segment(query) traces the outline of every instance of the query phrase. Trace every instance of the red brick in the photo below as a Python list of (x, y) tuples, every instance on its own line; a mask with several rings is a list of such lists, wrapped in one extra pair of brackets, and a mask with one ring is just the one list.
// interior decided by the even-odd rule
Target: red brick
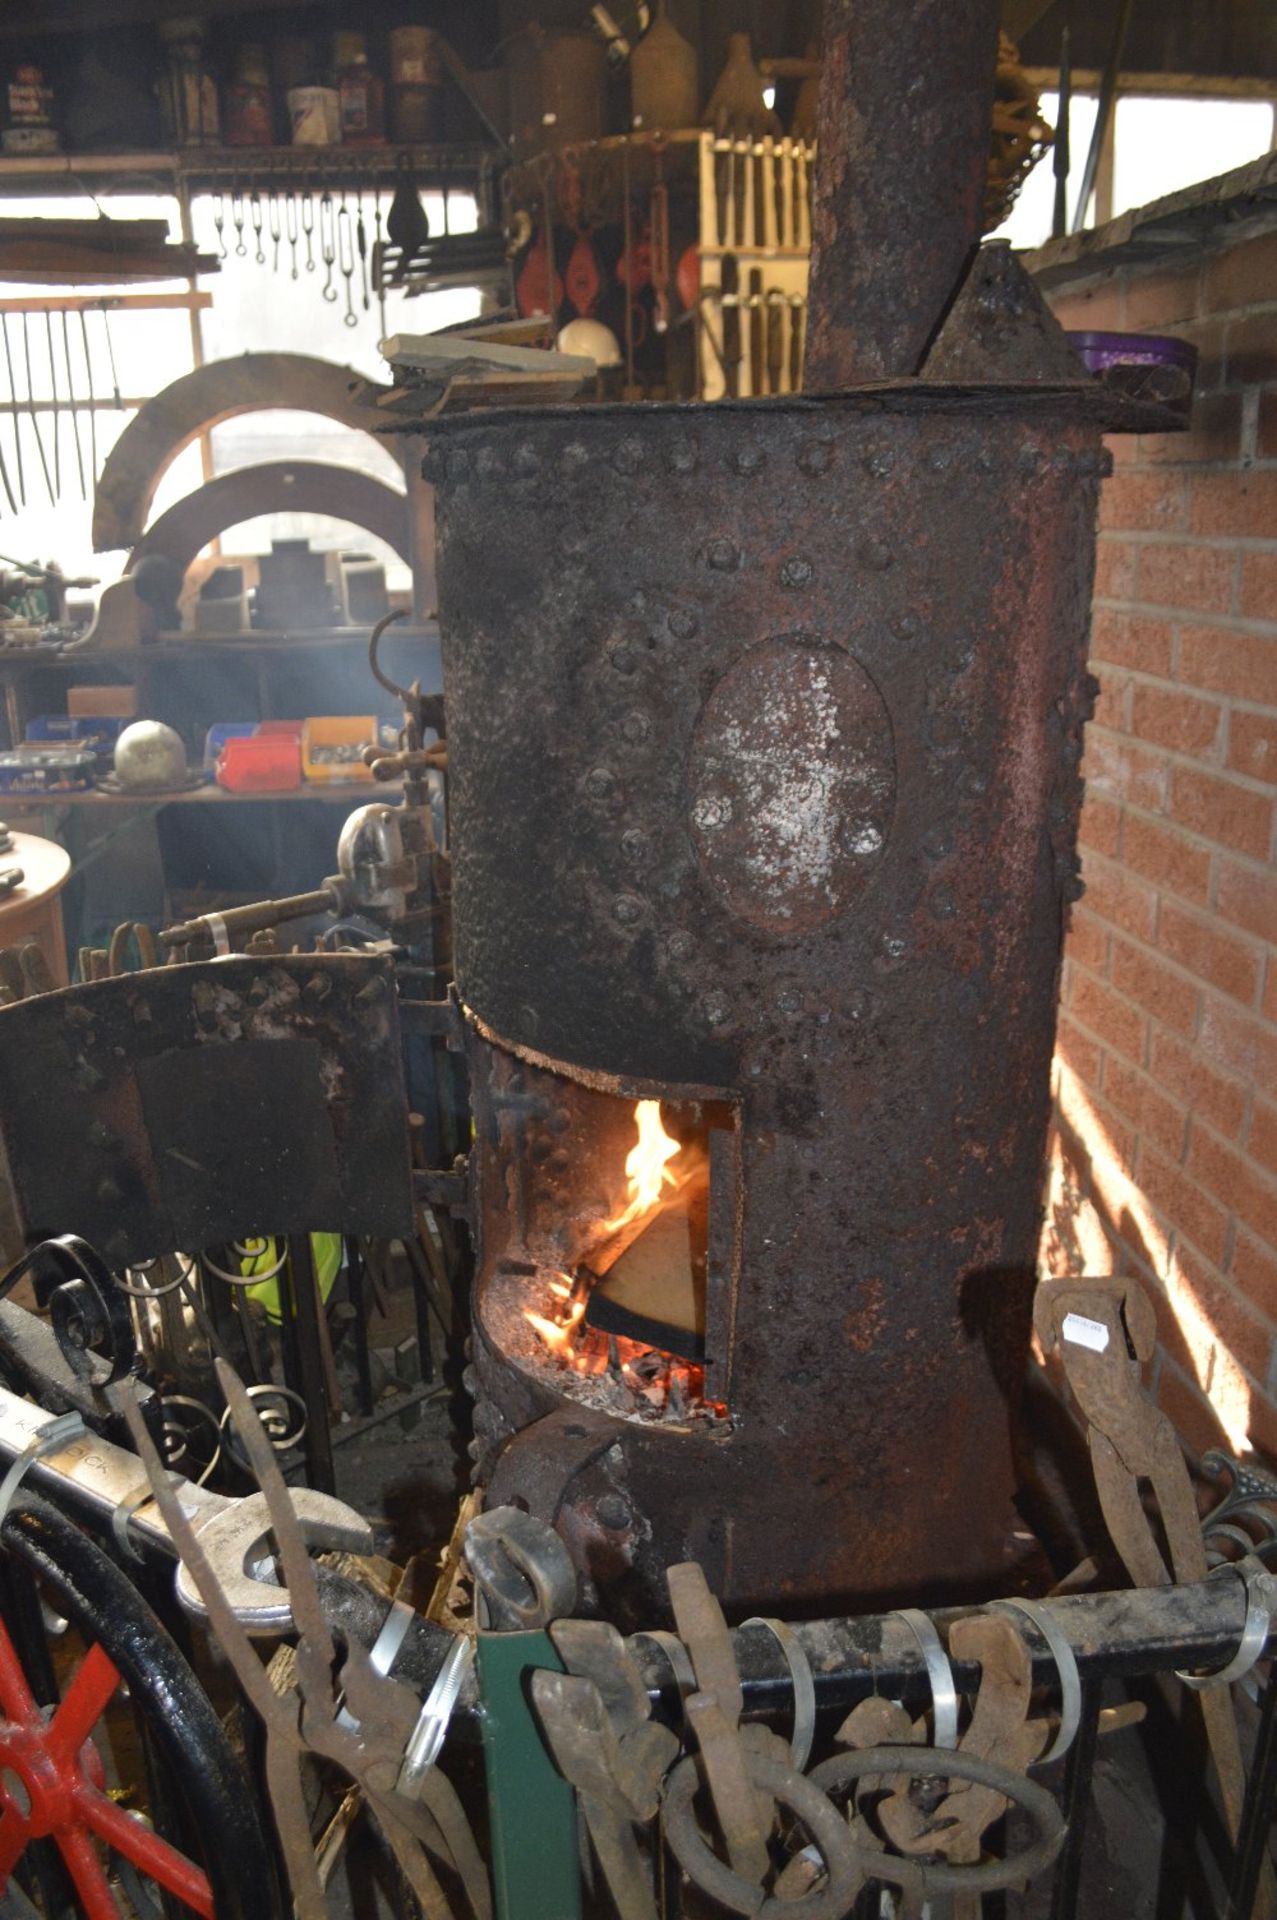
[(1085, 799), (1080, 821), (1079, 836), (1083, 844), (1107, 856), (1116, 857), (1120, 835), (1121, 810), (1117, 804), (1094, 793), (1088, 793)]
[(1223, 707), (1218, 701), (1145, 683), (1138, 683), (1133, 690), (1129, 729), (1135, 737), (1151, 741), (1179, 753), (1196, 757), (1215, 757), (1222, 729)]
[(1181, 764), (1171, 769), (1168, 811), (1174, 820), (1205, 837), (1257, 859), (1267, 859), (1272, 839), (1273, 801), (1268, 795)]
[(1199, 1114), (1228, 1139), (1236, 1139), (1240, 1133), (1247, 1102), (1247, 1087), (1236, 1079), (1217, 1070), (1202, 1054), (1198, 1047), (1179, 1037), (1154, 1029), (1151, 1039), (1150, 1073), (1161, 1086), (1185, 1103), (1191, 1114)]
[(1105, 1066), (1104, 1085), (1105, 1098), (1134, 1124), (1143, 1139), (1150, 1140), (1170, 1158), (1178, 1163), (1183, 1157), (1188, 1120), (1184, 1106), (1163, 1094), (1142, 1074), (1117, 1055), (1110, 1055)]
[(1270, 958), (1267, 969), (1263, 1000), (1263, 1013), (1268, 1020), (1277, 1022), (1277, 957)]
[[(1198, 1042), (1204, 1058), (1219, 1071), (1252, 1084), (1269, 1085), (1277, 1083), (1277, 1030), (1232, 1003), (1209, 992), (1204, 996)], [(1274, 969), (1270, 962), (1270, 977)]]
[(1193, 974), (1247, 1005), (1255, 1003), (1261, 978), (1262, 950), (1219, 929), (1212, 921), (1194, 915), (1165, 900), (1158, 921), (1158, 948)]
[(1245, 551), (1242, 555), (1242, 565), (1239, 610), (1242, 615), (1249, 618), (1277, 622), (1277, 552)]
[(1198, 312), (1198, 292), (1199, 270), (1195, 263), (1191, 269), (1166, 269), (1131, 273), (1126, 286), (1125, 330), (1132, 332), (1160, 332), (1174, 323), (1193, 320)]
[(1132, 682), (1129, 677), (1106, 667), (1099, 675), (1100, 687), (1094, 710), (1094, 725), (1119, 732), (1129, 732), (1129, 701)]
[(1208, 898), (1210, 878), (1210, 853), (1187, 838), (1180, 829), (1147, 818), (1133, 811), (1126, 811), (1122, 824), (1122, 859), (1124, 864), (1153, 882), (1162, 890), (1168, 890), (1203, 906)]
[(1247, 1143), (1247, 1151), (1250, 1157), (1271, 1173), (1277, 1173), (1277, 1107), (1267, 1101), (1257, 1098), (1253, 1109)]
[(1243, 396), (1240, 391), (1200, 392), (1195, 394), (1189, 429), (1154, 435), (1140, 435), (1139, 444), (1140, 462), (1184, 466), (1235, 461), (1241, 456), (1244, 417)]
[(1085, 1034), (1067, 1017), (1061, 1016), (1058, 1023), (1057, 1053), (1081, 1081), (1093, 1090), (1099, 1086), (1103, 1050), (1095, 1041)]
[(1221, 856), (1216, 895), (1216, 908), (1221, 917), (1277, 946), (1277, 876), (1270, 867), (1256, 867)]
[(1156, 897), (1152, 887), (1117, 864), (1103, 860), (1088, 851), (1084, 854), (1083, 870), (1088, 908), (1112, 925), (1139, 939), (1151, 941), (1156, 915)]
[(1277, 1323), (1277, 1255), (1241, 1228), (1235, 1235), (1229, 1271), (1235, 1289), (1245, 1297), (1264, 1318)]
[(1137, 549), (1129, 543), (1110, 536), (1101, 536), (1097, 546), (1094, 595), (1102, 599), (1126, 600), (1133, 599), (1137, 568)]
[(1253, 712), (1237, 709), (1229, 717), (1227, 763), (1229, 768), (1251, 778), (1277, 785), (1277, 713)]
[(1196, 1124), (1191, 1127), (1187, 1164), (1190, 1172), (1210, 1194), (1260, 1238), (1270, 1245), (1277, 1244), (1277, 1185), (1268, 1179), (1243, 1155)]
[(1277, 471), (1267, 468), (1255, 468), (1244, 471), (1195, 473), (1191, 476), (1192, 500), (1190, 524), (1192, 532), (1216, 538), (1247, 538), (1270, 539), (1277, 535)]
[(1153, 1308), (1157, 1324), (1157, 1344), (1163, 1354), (1167, 1355), (1190, 1377), (1197, 1377), (1193, 1354), (1184, 1328), (1175, 1307), (1165, 1291), (1163, 1281), (1158, 1277), (1144, 1289)]
[(1203, 1393), (1165, 1359), (1159, 1377), (1157, 1396), (1158, 1405), (1170, 1420), (1178, 1436), (1198, 1455), (1227, 1442), (1227, 1437), (1213, 1409)]
[(1188, 476), (1168, 467), (1149, 470), (1117, 472), (1101, 491), (1099, 525), (1106, 530), (1168, 533), (1187, 530), (1190, 523), (1190, 506)]
[(1229, 320), (1225, 332), (1225, 350), (1228, 384), (1263, 382), (1277, 378), (1277, 308), (1256, 309)]
[(1192, 1259), (1186, 1265), (1185, 1275), (1201, 1310), (1218, 1340), (1237, 1364), (1254, 1380), (1266, 1379), (1271, 1354), (1272, 1332), (1268, 1325), (1252, 1312), (1243, 1301), (1223, 1284), (1199, 1261)]
[(1232, 583), (1236, 564), (1234, 551), (1225, 547), (1156, 542), (1145, 544), (1138, 548), (1138, 588), (1130, 597), (1143, 603), (1163, 605), (1191, 611), (1227, 613), (1231, 607)]
[(1131, 1003), (1121, 998), (1090, 973), (1078, 972), (1074, 980), (1070, 1003), (1071, 1016), (1090, 1032), (1093, 1037), (1136, 1061), (1143, 1060), (1147, 1027), (1146, 1016)]
[(1166, 1158), (1149, 1145), (1145, 1145), (1140, 1157), (1139, 1183), (1146, 1200), (1176, 1232), (1183, 1233), (1204, 1256), (1218, 1264), (1221, 1259), (1227, 1238), (1228, 1214), (1225, 1208), (1187, 1177), (1181, 1165)]
[(1148, 812), (1160, 812), (1164, 809), (1169, 779), (1169, 763), (1163, 753), (1134, 743), (1125, 738), (1093, 726), (1087, 731), (1083, 773), (1089, 790), (1094, 789), (1110, 797), (1120, 798)]
[(1262, 1457), (1266, 1456), (1270, 1464), (1277, 1458), (1277, 1408), (1267, 1394), (1256, 1387), (1251, 1390), (1247, 1427), (1250, 1447)]
[(1108, 926), (1080, 905), (1073, 908), (1066, 943), (1066, 954), (1070, 960), (1102, 976), (1107, 970), (1110, 934)]
[(1167, 620), (1127, 614), (1107, 608), (1096, 608), (1093, 617), (1090, 644), (1092, 661), (1127, 667), (1150, 674), (1168, 676), (1171, 669), (1172, 647), (1172, 629)]
[(1221, 250), (1205, 260), (1202, 310), (1209, 313), (1221, 313), (1233, 309), (1277, 301), (1277, 232), (1269, 231), (1235, 244), (1225, 243)]
[(1195, 394), (1200, 395), (1213, 393), (1225, 385), (1224, 340), (1226, 322), (1214, 316), (1205, 319), (1175, 327), (1175, 333), (1197, 348), (1199, 355), (1195, 381)]
[(1178, 681), (1250, 702), (1277, 706), (1277, 646), (1272, 638), (1233, 631), (1223, 627), (1185, 626), (1180, 630)]
[(1260, 390), (1257, 413), (1255, 451), (1258, 458), (1265, 460), (1277, 458), (1277, 389), (1269, 387)]
[(1191, 1036), (1197, 1024), (1198, 988), (1162, 961), (1158, 956), (1116, 936), (1112, 945), (1110, 976), (1113, 986), (1128, 998), (1134, 1000), (1164, 1026), (1184, 1036)]

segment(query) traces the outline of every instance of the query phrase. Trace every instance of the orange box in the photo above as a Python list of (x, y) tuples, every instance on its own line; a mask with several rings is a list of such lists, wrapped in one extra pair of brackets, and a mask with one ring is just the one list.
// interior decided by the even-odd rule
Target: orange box
[(137, 689), (130, 685), (116, 685), (94, 686), (69, 686), (66, 697), (67, 711), (70, 716), (133, 719), (138, 713)]

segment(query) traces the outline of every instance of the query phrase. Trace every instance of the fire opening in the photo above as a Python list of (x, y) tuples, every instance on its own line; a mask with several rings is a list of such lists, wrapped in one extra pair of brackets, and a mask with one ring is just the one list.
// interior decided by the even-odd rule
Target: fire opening
[(627, 1122), (630, 1143), (624, 1157), (624, 1181), (605, 1206), (575, 1217), (571, 1261), (551, 1273), (532, 1265), (540, 1298), (523, 1308), (523, 1319), (536, 1337), (538, 1352), (572, 1377), (591, 1401), (642, 1420), (726, 1422), (728, 1406), (706, 1393), (707, 1313), (710, 1187), (709, 1116), (703, 1103), (666, 1103), (651, 1099), (637, 1101)]

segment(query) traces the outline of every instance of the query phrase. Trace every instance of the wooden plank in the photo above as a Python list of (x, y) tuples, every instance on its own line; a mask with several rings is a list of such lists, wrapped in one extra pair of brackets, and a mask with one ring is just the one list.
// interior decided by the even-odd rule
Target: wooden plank
[[(178, 293), (136, 294), (111, 294), (100, 297), (87, 295), (53, 296), (15, 296), (0, 298), (0, 312), (9, 313), (118, 311), (125, 310), (206, 310), (212, 307), (212, 293), (200, 290)], [(141, 405), (141, 401), (122, 401), (122, 406)]]

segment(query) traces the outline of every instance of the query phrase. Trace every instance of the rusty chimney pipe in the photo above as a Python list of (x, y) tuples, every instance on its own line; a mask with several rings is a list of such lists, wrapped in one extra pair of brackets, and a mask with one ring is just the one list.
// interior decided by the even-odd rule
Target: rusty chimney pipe
[(805, 388), (814, 393), (915, 374), (980, 238), (989, 150), (999, 11), (998, 0), (826, 0), (819, 112)]

